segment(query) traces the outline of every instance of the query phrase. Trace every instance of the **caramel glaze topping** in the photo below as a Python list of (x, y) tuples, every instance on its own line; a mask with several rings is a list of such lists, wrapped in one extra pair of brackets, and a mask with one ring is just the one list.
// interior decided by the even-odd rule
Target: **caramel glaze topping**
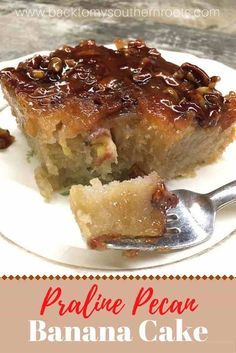
[(8, 130), (2, 129), (0, 127), (0, 150), (8, 148), (15, 140), (15, 139), (10, 133)]
[(180, 67), (163, 59), (156, 49), (147, 47), (142, 40), (132, 40), (125, 45), (123, 41), (117, 41), (117, 50), (108, 49), (103, 46), (97, 46), (94, 40), (83, 41), (76, 47), (66, 46), (53, 52), (48, 56), (39, 55), (19, 64), (17, 68), (6, 68), (0, 72), (0, 80), (8, 84), (15, 90), (16, 94), (21, 93), (26, 94), (29, 103), (35, 110), (44, 107), (52, 108), (64, 103), (70, 96), (92, 100), (97, 111), (102, 111), (105, 118), (111, 118), (113, 113), (121, 113), (134, 110), (139, 112), (139, 107), (142, 107), (141, 114), (145, 100), (149, 101), (147, 109), (152, 108), (161, 115), (166, 117), (171, 121), (177, 121), (183, 119), (194, 119), (201, 126), (205, 127), (216, 126), (219, 120), (220, 114), (226, 110), (228, 101), (214, 87), (219, 77), (214, 76), (210, 78), (205, 72), (196, 66), (185, 62)]

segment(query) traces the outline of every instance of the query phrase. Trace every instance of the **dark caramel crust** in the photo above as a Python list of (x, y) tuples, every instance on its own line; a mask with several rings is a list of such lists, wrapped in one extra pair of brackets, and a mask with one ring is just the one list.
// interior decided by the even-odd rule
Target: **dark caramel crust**
[(85, 101), (92, 102), (94, 114), (100, 114), (102, 119), (111, 119), (114, 114), (134, 111), (141, 116), (151, 115), (160, 119), (166, 119), (173, 124), (182, 121), (196, 121), (201, 127), (208, 127), (220, 125), (227, 128), (236, 118), (236, 99), (234, 94), (225, 98), (214, 88), (218, 78), (215, 76), (210, 78), (205, 72), (196, 66), (188, 63), (178, 66), (164, 60), (156, 49), (147, 47), (143, 41), (139, 40), (130, 41), (126, 44), (122, 41), (117, 41), (118, 50), (113, 50), (97, 45), (94, 40), (82, 41), (77, 47), (66, 46), (53, 52), (48, 56), (38, 55), (24, 62), (19, 64), (17, 68), (6, 68), (0, 72), (0, 80), (17, 94), (25, 96), (28, 104), (35, 110), (48, 110), (63, 107), (71, 98)]

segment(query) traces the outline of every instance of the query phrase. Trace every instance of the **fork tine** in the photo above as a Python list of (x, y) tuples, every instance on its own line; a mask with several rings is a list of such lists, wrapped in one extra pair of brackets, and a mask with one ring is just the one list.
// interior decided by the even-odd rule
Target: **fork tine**
[(177, 227), (178, 227), (179, 223), (180, 223), (179, 220), (175, 220), (169, 219), (166, 221), (166, 225), (168, 228), (172, 227), (170, 228)]
[(167, 228), (178, 228), (179, 224), (179, 218), (176, 214), (172, 213), (166, 215), (166, 224)]
[(178, 220), (178, 218), (177, 214), (173, 213), (167, 213), (166, 215), (167, 221)]
[(171, 236), (177, 234), (179, 234), (181, 232), (180, 228), (176, 227), (167, 227), (166, 229), (165, 236)]

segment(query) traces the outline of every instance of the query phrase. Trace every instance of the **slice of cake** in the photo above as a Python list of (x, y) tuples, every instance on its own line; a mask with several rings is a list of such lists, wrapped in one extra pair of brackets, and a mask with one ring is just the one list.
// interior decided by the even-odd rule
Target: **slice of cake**
[(236, 96), (234, 92), (224, 97), (215, 88), (218, 77), (209, 77), (203, 70), (189, 63), (185, 63), (180, 66), (165, 61), (156, 49), (147, 47), (143, 41), (135, 40), (127, 42), (117, 41), (117, 51), (96, 45), (93, 40), (82, 41), (77, 47), (66, 46), (53, 52), (47, 56), (37, 55), (33, 58), (19, 64), (17, 68), (6, 68), (0, 72), (1, 85), (18, 123), (41, 162), (41, 167), (36, 170), (36, 179), (42, 194), (49, 198), (53, 191), (78, 183), (87, 184), (91, 178), (98, 177), (105, 183), (115, 179), (123, 180), (129, 177), (130, 171), (135, 166), (145, 174), (155, 171), (163, 178), (167, 179), (192, 172), (196, 166), (215, 160), (234, 137), (234, 124), (236, 120)]
[(72, 186), (70, 193), (70, 201), (72, 210), (84, 236), (91, 248), (104, 248), (106, 240), (116, 237), (154, 237), (162, 235), (165, 231), (166, 217), (165, 211), (171, 207), (175, 207), (177, 200), (176, 196), (168, 192), (163, 183), (157, 174), (154, 172), (147, 176), (139, 177), (124, 182), (115, 181), (102, 185), (99, 179), (95, 179), (91, 180), (91, 186), (84, 186), (82, 185)]

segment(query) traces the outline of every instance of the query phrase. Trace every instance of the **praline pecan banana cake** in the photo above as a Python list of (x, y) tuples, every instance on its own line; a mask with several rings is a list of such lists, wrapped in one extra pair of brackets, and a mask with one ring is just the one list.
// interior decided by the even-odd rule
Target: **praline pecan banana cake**
[(102, 249), (106, 247), (105, 242), (111, 238), (130, 237), (152, 237), (161, 236), (165, 232), (166, 220), (166, 210), (176, 206), (178, 200), (176, 196), (166, 190), (165, 186), (155, 171), (147, 176), (139, 177), (121, 182), (115, 181), (102, 185), (101, 181), (97, 178), (90, 181), (91, 186), (76, 185), (71, 187), (70, 194), (70, 199), (71, 207), (77, 221), (80, 226), (82, 233), (85, 237), (89, 246), (94, 249)]
[(234, 92), (224, 97), (215, 88), (218, 77), (209, 77), (203, 70), (189, 63), (185, 63), (179, 66), (166, 61), (156, 49), (147, 47), (142, 40), (133, 40), (126, 43), (120, 40), (116, 42), (117, 49), (113, 50), (96, 44), (94, 40), (82, 41), (77, 47), (66, 46), (53, 52), (47, 56), (38, 55), (19, 64), (17, 68), (6, 68), (0, 72), (0, 78), (3, 90), (19, 125), (41, 161), (41, 167), (36, 170), (36, 179), (42, 194), (49, 198), (53, 191), (78, 183), (87, 184), (92, 177), (99, 177), (104, 183), (116, 179), (127, 179), (135, 166), (145, 174), (156, 170), (161, 177), (167, 179), (191, 173), (198, 164), (210, 162), (217, 158), (234, 137), (234, 123), (236, 119), (236, 96)]

